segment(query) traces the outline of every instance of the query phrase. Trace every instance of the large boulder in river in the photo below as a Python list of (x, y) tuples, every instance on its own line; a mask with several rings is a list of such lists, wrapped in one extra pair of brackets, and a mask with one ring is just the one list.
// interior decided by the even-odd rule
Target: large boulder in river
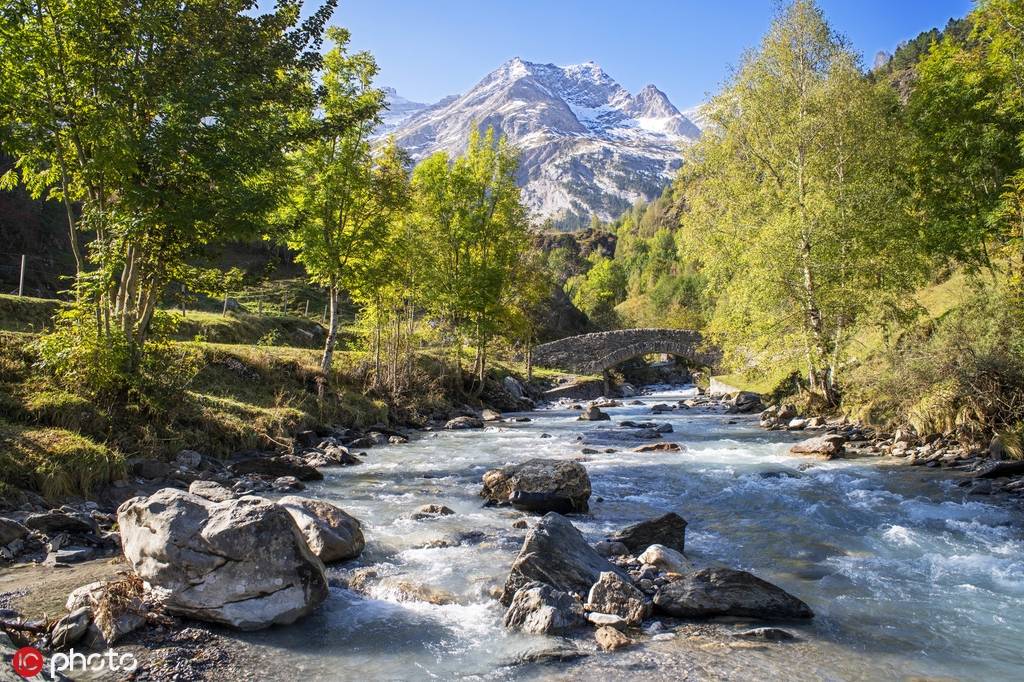
[(686, 574), (680, 579), (662, 586), (654, 596), (654, 602), (656, 609), (668, 615), (681, 618), (700, 619), (722, 616), (732, 616), (762, 619), (804, 619), (813, 617), (813, 613), (807, 604), (776, 586), (746, 572), (727, 568), (706, 568)]
[(820, 456), (825, 459), (833, 459), (842, 456), (844, 449), (844, 445), (846, 441), (846, 437), (840, 434), (831, 434), (810, 438), (799, 442), (790, 447), (789, 453), (793, 454), (814, 455)]
[(493, 503), (503, 505), (509, 504), (524, 511), (570, 513), (587, 511), (591, 488), (590, 479), (583, 465), (575, 461), (534, 458), (524, 462), (487, 471), (483, 476), (483, 488), (480, 494)]
[(643, 551), (651, 545), (659, 544), (682, 552), (685, 548), (685, 532), (687, 525), (687, 521), (673, 511), (663, 515), (631, 525), (610, 536), (609, 540), (620, 542), (635, 554)]
[(529, 532), (507, 578), (501, 598), (501, 603), (507, 606), (521, 587), (533, 581), (544, 582), (561, 591), (586, 595), (593, 584), (597, 582), (603, 572), (611, 572), (626, 580), (629, 576), (619, 567), (614, 565), (598, 554), (568, 519), (556, 513), (547, 513)]
[(365, 547), (365, 541), (361, 528), (361, 522), (338, 507), (328, 502), (295, 496), (285, 496), (277, 502), (288, 511), (304, 536), (311, 551), (324, 563), (328, 563), (357, 557)]
[(178, 614), (248, 630), (292, 622), (314, 610), (329, 594), (323, 564), (313, 553), (287, 509), (262, 498), (247, 496), (239, 499), (216, 503), (180, 490), (165, 488), (146, 498), (132, 498), (117, 510), (124, 554), (138, 575), (150, 584), (166, 591), (165, 607)]
[(504, 618), (505, 627), (522, 631), (529, 634), (558, 634), (586, 624), (582, 605), (576, 598), (545, 583), (535, 581), (526, 584), (516, 591)]
[(595, 405), (590, 405), (578, 418), (578, 420), (589, 421), (603, 421), (610, 420), (610, 416)]

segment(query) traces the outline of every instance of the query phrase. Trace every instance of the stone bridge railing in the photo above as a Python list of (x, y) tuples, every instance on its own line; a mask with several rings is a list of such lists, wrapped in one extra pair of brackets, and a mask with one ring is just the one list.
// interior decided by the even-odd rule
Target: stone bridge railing
[(667, 329), (630, 329), (579, 335), (536, 346), (533, 351), (533, 360), (538, 365), (587, 374), (602, 372), (630, 359), (648, 354), (665, 353), (685, 358), (697, 365), (712, 366), (717, 360), (718, 354), (715, 349), (706, 348), (700, 334), (696, 331)]

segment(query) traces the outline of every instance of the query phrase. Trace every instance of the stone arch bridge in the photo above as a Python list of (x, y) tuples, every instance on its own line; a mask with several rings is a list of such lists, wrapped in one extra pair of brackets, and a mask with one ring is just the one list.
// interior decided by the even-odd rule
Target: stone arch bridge
[(648, 329), (620, 330), (592, 333), (573, 336), (536, 346), (533, 350), (533, 360), (537, 365), (570, 371), (581, 374), (595, 374), (602, 373), (625, 361), (648, 354), (669, 354), (685, 358), (695, 365), (712, 366), (718, 359), (717, 349), (705, 347), (702, 336), (697, 331), (669, 329)]

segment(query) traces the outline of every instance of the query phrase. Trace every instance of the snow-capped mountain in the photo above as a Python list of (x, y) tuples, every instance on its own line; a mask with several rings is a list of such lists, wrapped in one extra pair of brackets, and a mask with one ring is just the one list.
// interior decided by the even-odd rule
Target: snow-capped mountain
[(381, 115), (381, 125), (377, 130), (378, 134), (386, 135), (392, 132), (414, 115), (427, 108), (428, 104), (411, 101), (399, 95), (394, 88), (388, 87), (381, 88), (386, 93), (386, 108)]
[(464, 149), (471, 125), (492, 126), (521, 150), (520, 180), (525, 201), (538, 222), (547, 219), (568, 228), (588, 224), (592, 215), (608, 221), (636, 202), (655, 198), (671, 180), (680, 163), (682, 146), (698, 138), (701, 130), (672, 104), (664, 93), (650, 84), (633, 96), (592, 62), (569, 66), (531, 63), (515, 58), (502, 65), (461, 96), (451, 97), (407, 115), (392, 131), (398, 140), (417, 160), (441, 149), (456, 154)]

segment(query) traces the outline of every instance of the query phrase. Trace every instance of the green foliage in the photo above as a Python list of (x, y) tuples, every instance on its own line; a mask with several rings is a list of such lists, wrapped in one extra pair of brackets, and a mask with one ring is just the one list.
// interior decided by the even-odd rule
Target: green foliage
[(509, 318), (509, 310), (515, 305), (518, 277), (526, 271), (523, 266), (528, 246), (528, 222), (515, 177), (519, 157), (504, 138), (496, 140), (492, 128), (481, 134), (473, 130), (464, 155), (452, 160), (444, 153), (437, 153), (419, 164), (412, 175), (413, 211), (410, 217), (410, 255), (414, 258), (422, 304), (427, 312), (441, 323), (446, 338), (443, 344), (451, 350), (457, 367), (461, 366), (461, 350), (468, 340), (476, 350), (477, 388), (481, 390), (487, 346), (492, 339), (502, 333)]
[(37, 491), (49, 500), (59, 500), (71, 495), (89, 496), (100, 486), (123, 476), (125, 472), (125, 462), (121, 455), (84, 437), (62, 429), (22, 427), (0, 419), (0, 484)]
[(892, 425), (908, 422), (921, 434), (953, 432), (969, 443), (985, 444), (992, 433), (1015, 432), (1024, 420), (1024, 335), (1020, 310), (1009, 298), (1014, 294), (1006, 287), (997, 287), (978, 280), (973, 283), (973, 293), (966, 304), (909, 330), (889, 347), (872, 356), (854, 370), (846, 400), (849, 411), (878, 423)]
[(747, 55), (729, 86), (708, 106), (712, 126), (688, 152), (677, 186), (686, 207), (680, 244), (686, 257), (698, 262), (714, 300), (708, 330), (736, 369), (795, 350), (803, 354), (809, 385), (837, 401), (837, 379), (850, 327), (861, 315), (900, 303), (900, 295), (911, 288), (922, 269), (916, 232), (909, 220), (901, 178), (906, 162), (906, 136), (898, 118), (895, 96), (888, 87), (871, 84), (844, 42), (831, 31), (817, 6), (809, 0), (796, 0), (779, 14), (759, 49)]
[[(280, 197), (271, 171), (283, 165), (284, 150), (305, 132), (294, 125), (293, 115), (314, 105), (311, 75), (321, 60), (318, 48), (325, 20), (333, 9), (333, 0), (302, 21), (299, 2), (283, 2), (268, 14), (255, 13), (249, 0), (203, 0), (186, 4), (160, 0), (123, 6), (105, 2), (29, 1), (8, 5), (0, 15), (0, 126), (8, 129), (19, 178), (34, 195), (65, 202), (71, 243), (80, 272), (73, 292), (104, 318), (92, 331), (110, 339), (110, 355), (126, 355), (131, 370), (138, 366), (161, 298), (168, 284), (201, 278), (189, 263), (212, 245), (254, 234)], [(90, 234), (86, 255), (77, 252), (78, 232)], [(104, 351), (84, 343), (76, 346), (98, 358)]]
[(572, 294), (573, 303), (590, 318), (593, 323), (603, 328), (614, 328), (618, 326), (619, 320), (614, 307), (625, 298), (626, 280), (624, 273), (616, 260), (594, 254), (590, 259), (592, 264), (586, 274), (569, 280), (567, 287)]

